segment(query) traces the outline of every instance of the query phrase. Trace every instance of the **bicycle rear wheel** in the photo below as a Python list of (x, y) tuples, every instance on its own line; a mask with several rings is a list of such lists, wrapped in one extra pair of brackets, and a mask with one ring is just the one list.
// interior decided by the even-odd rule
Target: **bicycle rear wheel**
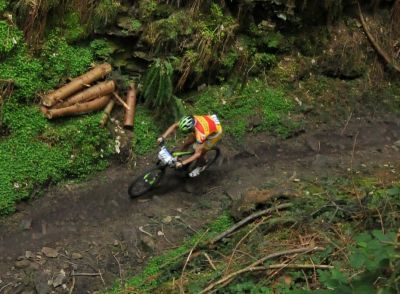
[(135, 178), (128, 188), (128, 193), (131, 199), (142, 195), (149, 191), (153, 188), (158, 184), (165, 173), (165, 168), (157, 167), (148, 170), (139, 176)]
[(190, 174), (195, 168), (199, 167), (203, 168), (200, 170), (203, 171), (207, 169), (216, 162), (220, 155), (220, 149), (216, 147), (214, 147), (208, 151), (203, 155), (201, 159), (196, 160), (196, 161), (189, 165), (188, 170), (188, 174)]

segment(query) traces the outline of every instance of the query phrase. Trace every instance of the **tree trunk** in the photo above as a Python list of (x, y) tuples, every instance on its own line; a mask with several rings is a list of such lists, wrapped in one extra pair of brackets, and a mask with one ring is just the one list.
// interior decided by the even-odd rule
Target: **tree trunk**
[(131, 84), (127, 94), (127, 104), (129, 108), (129, 110), (126, 110), (125, 114), (124, 127), (127, 128), (133, 128), (134, 123), (134, 119), (136, 104), (136, 97), (137, 97), (136, 93), (136, 89), (135, 84)]
[(105, 81), (87, 89), (69, 98), (65, 101), (57, 105), (55, 105), (55, 108), (63, 108), (79, 103), (81, 103), (89, 101), (99, 97), (105, 96), (113, 92), (114, 91), (116, 86), (114, 81)]
[(47, 118), (50, 119), (66, 116), (78, 115), (95, 111), (99, 110), (105, 107), (109, 102), (111, 98), (109, 94), (108, 96), (101, 97), (91, 101), (84, 103), (80, 104), (80, 103), (67, 107), (59, 109), (49, 109), (46, 113)]
[(112, 71), (111, 65), (107, 63), (97, 66), (88, 72), (74, 79), (69, 83), (58, 89), (46, 95), (41, 103), (47, 107), (51, 107), (59, 101), (66, 98), (82, 89), (87, 85), (99, 79), (103, 78)]
[(104, 127), (106, 124), (110, 116), (112, 110), (115, 104), (115, 100), (111, 99), (108, 103), (104, 111), (100, 124), (101, 127)]

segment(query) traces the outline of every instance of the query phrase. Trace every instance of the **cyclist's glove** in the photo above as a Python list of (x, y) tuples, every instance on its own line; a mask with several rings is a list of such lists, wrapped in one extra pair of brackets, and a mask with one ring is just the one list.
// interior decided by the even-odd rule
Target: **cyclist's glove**
[(165, 138), (161, 136), (161, 138), (160, 136), (157, 140), (158, 145), (163, 145), (164, 141), (165, 143)]
[(182, 162), (181, 161), (177, 161), (175, 164), (175, 168), (178, 169), (182, 168), (183, 166)]

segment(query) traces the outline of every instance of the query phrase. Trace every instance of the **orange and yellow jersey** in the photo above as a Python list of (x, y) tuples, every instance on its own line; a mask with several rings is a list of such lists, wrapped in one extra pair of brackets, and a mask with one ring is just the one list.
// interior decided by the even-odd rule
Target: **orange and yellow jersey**
[(216, 115), (203, 115), (201, 116), (194, 116), (195, 122), (195, 135), (196, 141), (198, 144), (202, 144), (208, 139), (210, 139), (217, 135), (221, 134), (222, 132), (222, 128), (218, 119)]

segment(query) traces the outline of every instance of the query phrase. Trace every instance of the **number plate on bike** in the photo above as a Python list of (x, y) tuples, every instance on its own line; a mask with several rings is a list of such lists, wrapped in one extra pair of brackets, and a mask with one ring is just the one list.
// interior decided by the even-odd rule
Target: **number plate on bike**
[(163, 147), (160, 152), (159, 151), (158, 158), (165, 164), (171, 164), (174, 160), (174, 158), (173, 157), (165, 147)]

